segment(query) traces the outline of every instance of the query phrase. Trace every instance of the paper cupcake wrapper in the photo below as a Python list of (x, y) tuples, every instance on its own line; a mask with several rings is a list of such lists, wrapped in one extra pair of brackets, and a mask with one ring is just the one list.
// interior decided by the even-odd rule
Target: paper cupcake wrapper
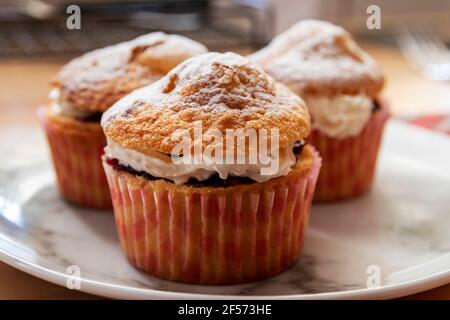
[(317, 183), (314, 201), (323, 202), (342, 200), (361, 195), (369, 191), (372, 185), (383, 130), (389, 115), (386, 105), (382, 105), (380, 109), (373, 115), (363, 130), (358, 136), (341, 139), (332, 138), (322, 133), (316, 129), (312, 130), (309, 141), (319, 152), (322, 159), (322, 166)]
[(111, 191), (117, 228), (122, 248), (131, 263), (138, 268), (152, 275), (169, 280), (188, 283), (203, 284), (227, 284), (248, 282), (266, 278), (281, 272), (290, 266), (300, 254), (308, 221), (314, 188), (320, 167), (320, 159), (316, 152), (312, 170), (303, 176), (294, 177), (286, 183), (275, 188), (252, 192), (232, 188), (219, 194), (212, 191), (206, 193), (190, 189), (190, 191), (180, 191), (154, 189), (149, 181), (121, 171), (115, 170), (104, 161), (104, 165)]
[(103, 209), (112, 207), (111, 198), (106, 177), (102, 166), (101, 159), (106, 142), (105, 137), (101, 130), (96, 131), (76, 132), (68, 130), (53, 122), (54, 120), (47, 117), (44, 112), (40, 112), (40, 118), (46, 134), (51, 153), (59, 191), (63, 198), (72, 203), (86, 207)]

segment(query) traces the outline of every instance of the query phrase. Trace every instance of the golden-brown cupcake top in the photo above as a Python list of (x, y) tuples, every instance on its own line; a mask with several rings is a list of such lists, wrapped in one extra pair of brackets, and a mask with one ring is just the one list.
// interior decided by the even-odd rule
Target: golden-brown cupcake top
[[(257, 131), (261, 129), (279, 129), (279, 147), (283, 148), (298, 140), (304, 140), (310, 132), (310, 118), (303, 100), (293, 93), (285, 86), (276, 82), (261, 69), (251, 64), (249, 60), (235, 53), (207, 53), (189, 59), (177, 66), (164, 77), (155, 83), (137, 90), (120, 100), (102, 116), (102, 123), (106, 136), (123, 147), (148, 154), (154, 151), (170, 154), (179, 141), (172, 140), (172, 134), (177, 130), (188, 130), (193, 137), (194, 122), (201, 121), (203, 132), (217, 128), (225, 137), (227, 129), (253, 129)], [(202, 151), (208, 142), (202, 141)]]
[(177, 35), (170, 35), (160, 32), (156, 32), (141, 36), (133, 40), (93, 51), (74, 59), (62, 68), (51, 83), (52, 88), (59, 90), (59, 98), (62, 102), (71, 104), (77, 108), (97, 112), (102, 112), (106, 110), (122, 97), (135, 89), (151, 83), (159, 79), (181, 62), (195, 55), (207, 52), (207, 48), (196, 41)]
[(370, 97), (376, 96), (383, 86), (383, 77), (376, 62), (358, 46), (349, 34), (343, 28), (327, 22), (315, 20), (304, 20), (294, 25), (286, 31), (274, 38), (268, 46), (249, 56), (251, 60), (262, 66), (271, 76), (287, 85), (298, 94), (317, 94), (329, 96), (339, 94), (364, 94)]

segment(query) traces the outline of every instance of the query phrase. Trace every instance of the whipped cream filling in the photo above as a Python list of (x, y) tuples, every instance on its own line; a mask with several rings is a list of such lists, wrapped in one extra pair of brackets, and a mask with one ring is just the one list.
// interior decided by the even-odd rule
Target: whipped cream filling
[[(168, 155), (154, 151), (147, 155), (134, 150), (128, 149), (121, 146), (108, 138), (108, 144), (105, 150), (106, 157), (117, 159), (121, 165), (128, 166), (137, 171), (143, 171), (155, 177), (164, 178), (170, 180), (176, 184), (182, 184), (187, 182), (190, 178), (194, 178), (199, 181), (203, 181), (218, 173), (221, 179), (227, 179), (228, 176), (243, 177), (247, 177), (259, 183), (264, 182), (277, 177), (287, 175), (296, 162), (296, 156), (293, 151), (293, 144), (285, 148), (280, 149), (278, 153), (274, 153), (270, 155), (270, 163), (266, 165), (260, 163), (252, 164), (225, 164), (215, 163), (214, 159), (205, 159), (201, 164), (186, 164), (175, 161)], [(267, 170), (269, 166), (276, 170)]]
[(52, 104), (52, 111), (57, 115), (67, 116), (70, 117), (82, 119), (87, 118), (92, 115), (96, 113), (90, 110), (83, 109), (78, 107), (72, 103), (62, 100), (60, 90), (57, 88), (53, 88), (49, 94), (49, 98)]
[(362, 130), (367, 122), (370, 118), (372, 113), (373, 103), (372, 99), (364, 95), (339, 95), (330, 97), (324, 96), (306, 95), (304, 99), (310, 112), (312, 119), (312, 127), (319, 130), (329, 136), (335, 138), (341, 139), (358, 135)]

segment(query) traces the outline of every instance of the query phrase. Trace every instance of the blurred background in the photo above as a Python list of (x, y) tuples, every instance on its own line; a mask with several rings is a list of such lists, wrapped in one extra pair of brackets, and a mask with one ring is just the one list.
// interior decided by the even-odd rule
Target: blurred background
[[(359, 0), (80, 0), (76, 1), (64, 0), (0, 0), (0, 56), (28, 55), (69, 54), (84, 51), (129, 39), (143, 33), (156, 30), (181, 33), (204, 42), (213, 50), (229, 50), (236, 48), (256, 48), (266, 43), (276, 34), (283, 31), (298, 20), (312, 18), (329, 20), (342, 25), (355, 34), (382, 37), (386, 40), (408, 29), (426, 28), (446, 41), (450, 40), (450, 0), (383, 0), (379, 1)], [(82, 32), (67, 32), (66, 23), (67, 16), (66, 9), (71, 4), (77, 4), (82, 10)], [(366, 28), (367, 8), (374, 3), (382, 10), (382, 28), (375, 34)]]
[[(0, 56), (37, 55), (41, 56), (48, 55), (73, 54), (129, 39), (150, 31), (159, 30), (186, 35), (204, 43), (213, 50), (241, 50), (257, 48), (265, 44), (276, 34), (283, 31), (298, 20), (310, 18), (329, 20), (342, 25), (353, 33), (366, 37), (378, 37), (384, 41), (390, 41), (407, 30), (413, 32), (421, 29), (438, 36), (445, 42), (450, 40), (450, 0), (383, 0), (379, 1), (359, 0), (77, 0), (0, 0)], [(78, 5), (82, 12), (82, 32), (70, 32), (66, 27), (67, 7), (72, 4)], [(370, 4), (377, 4), (382, 11), (382, 28), (374, 32), (366, 27), (367, 9)]]
[[(312, 18), (328, 20), (344, 26), (355, 36), (360, 45), (377, 59), (384, 70), (388, 80), (385, 92), (395, 116), (410, 118), (419, 115), (450, 114), (450, 50), (450, 0), (236, 0), (0, 0), (0, 108), (12, 111), (0, 117), (15, 119), (23, 112), (25, 119), (30, 114), (29, 110), (47, 99), (48, 81), (59, 68), (71, 58), (84, 52), (111, 44), (131, 39), (139, 35), (157, 30), (182, 34), (204, 43), (212, 51), (235, 51), (246, 54), (258, 49), (298, 20)], [(68, 30), (66, 23), (68, 17), (67, 6), (77, 4), (81, 10), (81, 30)], [(381, 29), (370, 30), (366, 24), (368, 6), (375, 4), (381, 8)]]

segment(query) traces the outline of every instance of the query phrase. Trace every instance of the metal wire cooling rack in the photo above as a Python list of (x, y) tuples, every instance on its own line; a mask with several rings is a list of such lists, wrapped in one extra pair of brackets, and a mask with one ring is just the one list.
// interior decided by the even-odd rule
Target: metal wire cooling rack
[(36, 19), (19, 12), (9, 12), (0, 6), (0, 57), (33, 56), (42, 56), (80, 53), (119, 42), (129, 40), (142, 34), (158, 30), (181, 34), (203, 43), (211, 50), (217, 51), (234, 50), (242, 52), (249, 51), (256, 48), (269, 39), (273, 21), (273, 13), (269, 8), (262, 10), (254, 7), (233, 5), (221, 7), (212, 11), (209, 6), (198, 11), (194, 11), (181, 14), (176, 12), (164, 13), (139, 10), (135, 12), (121, 12), (120, 7), (108, 8), (114, 14), (108, 16), (105, 12), (108, 7), (94, 13), (82, 13), (82, 30), (68, 30), (66, 26), (66, 15), (64, 11), (49, 19)]

